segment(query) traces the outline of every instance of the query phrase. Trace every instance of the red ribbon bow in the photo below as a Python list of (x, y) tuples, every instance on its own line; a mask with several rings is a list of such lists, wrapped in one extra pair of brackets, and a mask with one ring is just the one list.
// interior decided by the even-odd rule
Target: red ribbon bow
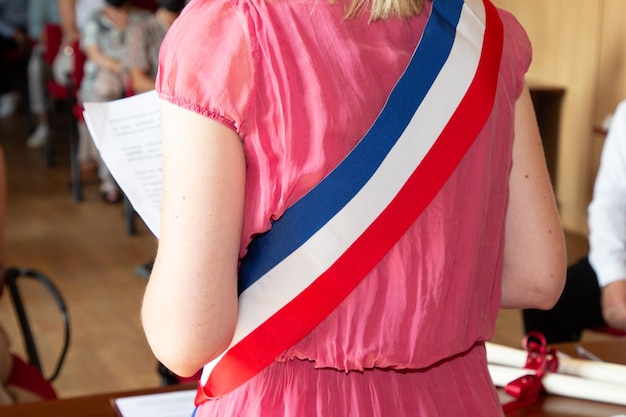
[(506, 385), (505, 392), (509, 395), (516, 399), (503, 405), (504, 412), (508, 413), (527, 406), (534, 404), (545, 391), (541, 380), (547, 372), (556, 372), (558, 367), (557, 351), (553, 348), (548, 348), (544, 334), (537, 332), (531, 332), (524, 337), (523, 342), (523, 347), (528, 353), (527, 359), (524, 368), (536, 370), (536, 373), (523, 376), (518, 378)]

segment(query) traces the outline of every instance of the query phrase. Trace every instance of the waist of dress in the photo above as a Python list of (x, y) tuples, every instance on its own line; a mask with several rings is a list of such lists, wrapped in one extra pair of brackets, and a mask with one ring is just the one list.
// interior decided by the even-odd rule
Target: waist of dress
[(327, 356), (321, 360), (308, 354), (301, 352), (296, 349), (288, 350), (276, 358), (276, 363), (285, 363), (291, 361), (297, 361), (305, 363), (315, 369), (335, 370), (345, 373), (354, 372), (377, 371), (389, 371), (401, 373), (416, 372), (422, 372), (427, 371), (431, 368), (439, 366), (443, 363), (453, 361), (460, 360), (467, 356), (472, 358), (481, 357), (486, 361), (485, 341), (477, 341), (467, 349), (452, 355), (432, 361), (415, 358), (412, 360), (407, 360), (397, 361), (393, 354), (388, 356), (381, 353), (349, 356), (340, 354), (331, 362)]

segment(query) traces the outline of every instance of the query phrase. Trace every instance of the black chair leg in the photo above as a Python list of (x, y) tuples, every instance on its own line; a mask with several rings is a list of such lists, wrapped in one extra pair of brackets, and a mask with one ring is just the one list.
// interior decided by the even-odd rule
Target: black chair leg
[(63, 324), (64, 329), (63, 340), (61, 350), (57, 358), (54, 369), (50, 375), (44, 378), (50, 382), (57, 378), (64, 362), (68, 351), (70, 340), (70, 322), (68, 310), (65, 301), (54, 283), (44, 274), (35, 270), (26, 268), (17, 268), (11, 267), (6, 269), (3, 279), (0, 283), (7, 286), (11, 295), (11, 299), (20, 325), (29, 362), (34, 366), (43, 374), (42, 366), (35, 340), (26, 310), (26, 307), (18, 286), (18, 279), (30, 279), (38, 282), (46, 288), (55, 302), (59, 310)]
[(52, 135), (48, 135), (48, 137), (45, 142), (44, 144), (43, 151), (44, 161), (46, 165), (46, 167), (50, 168), (54, 166), (55, 163), (54, 158), (53, 148)]
[(133, 207), (126, 195), (124, 193), (123, 200), (124, 218), (126, 233), (129, 235), (134, 235), (136, 232), (134, 217), (135, 217), (135, 212)]
[[(82, 194), (80, 172), (78, 157), (78, 144), (79, 138), (77, 122), (72, 113), (71, 115), (70, 126), (70, 159), (71, 181), (71, 188), (73, 197), (76, 202), (82, 201)], [(73, 111), (70, 108), (70, 113)]]
[(169, 369), (162, 364), (163, 363), (158, 362), (157, 367), (157, 371), (160, 377), (162, 386), (176, 385), (180, 383), (176, 375), (172, 373)]

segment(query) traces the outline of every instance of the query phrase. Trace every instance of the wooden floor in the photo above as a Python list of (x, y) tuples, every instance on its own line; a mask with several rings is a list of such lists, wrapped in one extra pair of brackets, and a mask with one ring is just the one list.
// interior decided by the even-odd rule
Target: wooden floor
[[(108, 205), (100, 202), (96, 178), (86, 178), (83, 189), (83, 202), (72, 201), (69, 185), (69, 157), (65, 128), (58, 117), (54, 123), (56, 166), (47, 168), (40, 151), (29, 150), (25, 145), (26, 122), (23, 114), (0, 120), (0, 143), (6, 151), (8, 168), (8, 216), (5, 242), (7, 250), (6, 265), (34, 268), (48, 275), (58, 285), (70, 309), (72, 337), (69, 353), (60, 375), (54, 384), (60, 396), (64, 397), (157, 386), (159, 382), (155, 368), (156, 362), (144, 339), (139, 320), (139, 305), (146, 281), (135, 275), (134, 268), (152, 257), (156, 243), (141, 221), (137, 221), (138, 234), (130, 236), (125, 232), (121, 205)], [(30, 285), (24, 288), (30, 300), (29, 310), (33, 321), (40, 324), (37, 330), (45, 363), (49, 363), (59, 349), (60, 333), (58, 316), (40, 289)], [(502, 311), (498, 321), (495, 342), (518, 347), (523, 335), (520, 312), (515, 310)], [(14, 350), (24, 354), (12, 309), (5, 296), (0, 301), (0, 322), (7, 327), (14, 342)], [(571, 262), (587, 252), (586, 238), (568, 234), (569, 257)]]
[[(134, 274), (135, 267), (149, 260), (155, 250), (155, 240), (140, 220), (136, 220), (137, 234), (130, 236), (125, 232), (122, 205), (107, 205), (100, 200), (97, 178), (85, 178), (82, 202), (74, 202), (70, 190), (69, 157), (66, 128), (63, 124), (63, 112), (53, 122), (56, 164), (51, 168), (46, 167), (41, 151), (28, 149), (25, 145), (26, 120), (20, 115), (7, 119), (0, 119), (0, 144), (4, 147), (8, 167), (8, 214), (5, 240), (6, 252), (5, 265), (34, 268), (48, 275), (58, 286), (68, 305), (71, 321), (71, 344), (65, 365), (54, 385), (60, 395), (65, 397), (109, 391), (157, 386), (159, 382), (156, 371), (156, 363), (144, 339), (139, 320), (139, 305), (146, 281)], [(33, 301), (29, 307), (33, 322), (43, 324), (36, 332), (41, 339), (41, 353), (48, 364), (59, 349), (60, 333), (58, 316), (36, 286), (28, 285), (26, 289)], [(0, 321), (10, 330), (15, 349), (21, 352), (21, 339), (17, 333), (13, 311), (7, 296), (0, 299)]]

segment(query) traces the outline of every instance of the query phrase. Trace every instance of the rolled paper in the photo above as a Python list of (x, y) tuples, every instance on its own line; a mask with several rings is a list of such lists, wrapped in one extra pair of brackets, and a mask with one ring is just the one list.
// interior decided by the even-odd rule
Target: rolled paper
[[(617, 384), (626, 385), (626, 365), (604, 362), (593, 361), (584, 359), (578, 359), (562, 354), (558, 354), (558, 374), (564, 374), (597, 381)], [(489, 364), (502, 365), (514, 368), (524, 368), (526, 362), (527, 352), (523, 350), (488, 342), (486, 343), (487, 359)], [(623, 396), (626, 397), (626, 387), (624, 387)]]
[[(486, 342), (485, 344), (488, 364), (493, 364), (502, 365), (514, 368), (523, 368), (526, 363), (528, 353), (524, 350), (497, 344), (490, 342)], [(561, 361), (561, 357), (559, 355), (559, 362)]]
[[(555, 373), (548, 373), (543, 376), (542, 381), (545, 391), (549, 394), (558, 395), (572, 398), (602, 402), (626, 406), (626, 385), (614, 383), (592, 380), (574, 376)], [(536, 371), (529, 369), (524, 369), (492, 364), (488, 365), (489, 372), (494, 383), (498, 387), (504, 387), (512, 381), (524, 376), (534, 374)]]

